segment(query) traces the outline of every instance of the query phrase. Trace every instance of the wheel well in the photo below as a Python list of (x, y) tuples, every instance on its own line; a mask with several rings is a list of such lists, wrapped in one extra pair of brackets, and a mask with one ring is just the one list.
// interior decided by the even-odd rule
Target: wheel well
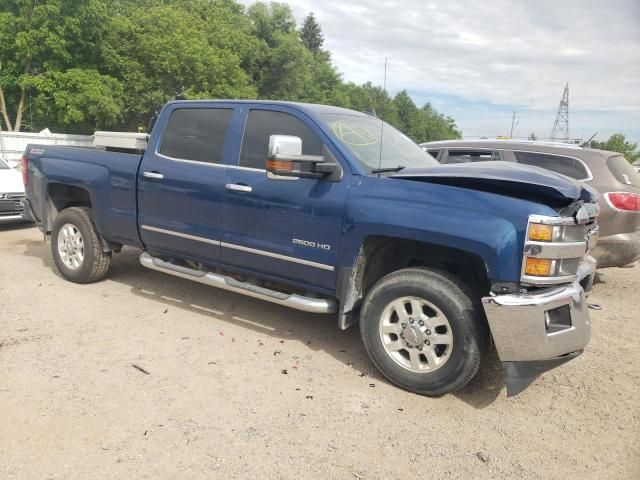
[(55, 209), (56, 214), (63, 209), (75, 206), (80, 206), (91, 207), (91, 200), (88, 191), (80, 187), (61, 184), (50, 184), (48, 190), (48, 197), (51, 208)]
[(490, 288), (485, 265), (482, 259), (478, 256), (469, 252), (451, 247), (410, 240), (385, 237), (368, 237), (365, 241), (364, 248), (369, 242), (377, 245), (367, 264), (363, 278), (363, 291), (365, 295), (369, 288), (382, 277), (399, 269), (411, 267), (428, 267), (443, 270), (459, 278), (469, 287), (480, 290), (484, 293), (488, 293)]
[(485, 263), (478, 255), (456, 248), (418, 241), (384, 236), (371, 236), (366, 238), (361, 247), (355, 266), (349, 269), (349, 272), (341, 272), (338, 288), (341, 307), (340, 327), (345, 329), (357, 320), (356, 312), (369, 289), (381, 278), (395, 271), (410, 267), (426, 267), (443, 270), (461, 280), (477, 299), (491, 291)]
[[(47, 217), (44, 223), (46, 234), (50, 233), (55, 219), (59, 212), (67, 208), (74, 207), (85, 207), (92, 208), (91, 200), (88, 191), (80, 187), (62, 184), (50, 184), (48, 187), (48, 206)], [(123, 245), (107, 240), (98, 232), (98, 234), (103, 252), (119, 252)]]

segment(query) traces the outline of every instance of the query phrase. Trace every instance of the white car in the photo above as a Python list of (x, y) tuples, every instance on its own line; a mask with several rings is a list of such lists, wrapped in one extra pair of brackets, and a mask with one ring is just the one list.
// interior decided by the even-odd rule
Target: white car
[(12, 168), (4, 161), (0, 158), (0, 224), (6, 221), (25, 220), (22, 216), (23, 208), (21, 201), (25, 196), (25, 192), (21, 173), (17, 170)]

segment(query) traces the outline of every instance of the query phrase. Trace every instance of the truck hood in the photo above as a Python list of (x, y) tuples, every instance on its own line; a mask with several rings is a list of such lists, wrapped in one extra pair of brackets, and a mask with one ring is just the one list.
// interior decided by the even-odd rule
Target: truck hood
[(506, 195), (533, 201), (541, 201), (552, 206), (564, 206), (576, 200), (594, 201), (593, 194), (590, 190), (585, 189), (583, 185), (565, 176), (537, 167), (502, 161), (489, 161), (473, 163), (453, 164), (419, 168), (406, 168), (395, 174), (391, 175), (391, 178), (442, 184)]
[(0, 193), (24, 193), (24, 187), (21, 173), (13, 169), (0, 169)]

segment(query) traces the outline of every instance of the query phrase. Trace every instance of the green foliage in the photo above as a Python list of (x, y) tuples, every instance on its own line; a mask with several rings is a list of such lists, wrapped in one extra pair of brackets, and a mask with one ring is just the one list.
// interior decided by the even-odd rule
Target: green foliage
[(46, 102), (51, 98), (37, 87), (49, 85), (52, 72), (63, 72), (71, 68), (93, 70), (92, 74), (99, 74), (94, 65), (94, 52), (99, 47), (107, 20), (105, 3), (101, 0), (43, 0), (36, 2), (29, 0), (0, 0), (0, 111), (7, 129), (19, 130), (21, 126), (27, 95), (35, 96), (38, 102)]
[(321, 28), (313, 15), (309, 13), (299, 31), (289, 5), (282, 3), (255, 3), (246, 9), (235, 0), (37, 0), (0, 0), (0, 119), (6, 129), (20, 129), (26, 115), (41, 127), (50, 123), (69, 131), (89, 133), (98, 128), (137, 129), (167, 101), (179, 95), (189, 98), (263, 98), (329, 104), (370, 112), (389, 122), (417, 141), (460, 137), (453, 120), (438, 113), (428, 104), (419, 109), (405, 91), (392, 98), (381, 88), (368, 83), (361, 85), (345, 83), (332, 63), (330, 53), (322, 48), (324, 40)]
[(633, 163), (640, 158), (640, 152), (636, 143), (628, 142), (624, 134), (618, 133), (613, 135), (605, 142), (591, 141), (591, 147), (594, 148), (620, 153), (624, 155), (625, 159), (631, 163)]
[[(216, 10), (221, 31), (214, 31), (205, 18), (177, 5), (157, 5), (152, 8), (132, 1), (122, 15), (117, 15), (112, 18), (102, 46), (102, 54), (106, 71), (123, 83), (127, 110), (125, 123), (130, 129), (145, 123), (149, 115), (157, 110), (167, 101), (181, 94), (189, 98), (218, 98), (255, 97), (255, 91), (248, 76), (241, 66), (241, 58), (229, 42), (234, 25), (232, 17), (234, 13), (220, 4)], [(244, 29), (232, 34), (238, 36), (241, 42), (248, 42), (248, 23)], [(207, 14), (206, 4), (198, 13)]]
[(65, 71), (52, 71), (28, 78), (24, 83), (26, 87), (36, 92), (33, 102), (35, 106), (32, 113), (38, 124), (43, 124), (47, 121), (51, 121), (58, 125), (75, 125), (81, 130), (91, 132), (104, 126), (115, 124), (120, 119), (123, 108), (122, 93), (122, 86), (116, 79), (99, 73), (93, 69), (72, 68)]

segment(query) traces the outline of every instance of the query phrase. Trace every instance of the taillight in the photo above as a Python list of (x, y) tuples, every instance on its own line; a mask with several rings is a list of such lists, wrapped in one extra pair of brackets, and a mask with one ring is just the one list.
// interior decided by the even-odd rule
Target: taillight
[(640, 211), (640, 195), (635, 193), (625, 192), (610, 192), (605, 194), (605, 196), (612, 207), (619, 210), (630, 211)]
[(23, 155), (21, 159), (21, 169), (23, 181), (25, 188), (28, 184), (28, 160), (26, 155)]

